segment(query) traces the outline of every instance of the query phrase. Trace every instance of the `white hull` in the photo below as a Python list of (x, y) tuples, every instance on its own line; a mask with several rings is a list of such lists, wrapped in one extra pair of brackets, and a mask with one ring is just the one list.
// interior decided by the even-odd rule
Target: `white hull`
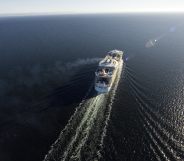
[(99, 93), (107, 93), (111, 90), (111, 86), (112, 87), (117, 76), (118, 70), (123, 67), (123, 61), (122, 59), (119, 63), (119, 64), (112, 78), (112, 82), (109, 87), (106, 87), (95, 85), (95, 90)]
[(106, 93), (110, 91), (111, 87), (99, 87), (95, 86), (95, 90), (99, 93)]
[[(110, 75), (110, 83), (108, 85), (104, 83), (98, 83), (97, 80), (99, 77), (100, 76), (96, 76), (95, 85), (95, 90), (99, 93), (108, 93), (111, 89), (113, 85), (115, 80), (116, 80), (117, 74), (120, 72), (118, 72), (121, 67), (122, 69), (123, 63), (122, 56), (121, 59), (117, 61), (117, 63), (115, 67), (112, 75)], [(105, 67), (109, 67), (109, 65), (105, 65)], [(106, 75), (105, 76), (101, 76), (101, 77), (105, 77)]]

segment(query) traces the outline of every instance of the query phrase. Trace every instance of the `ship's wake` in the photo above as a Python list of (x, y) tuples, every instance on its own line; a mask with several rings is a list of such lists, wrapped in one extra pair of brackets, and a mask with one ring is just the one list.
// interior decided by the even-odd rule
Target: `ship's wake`
[(93, 88), (93, 83), (91, 86), (85, 97), (82, 102), (81, 102), (63, 130), (61, 132), (58, 138), (55, 142), (51, 147), (51, 149), (45, 157), (44, 161), (60, 161), (58, 160), (67, 161), (80, 161), (84, 160), (87, 161), (96, 160), (101, 160), (103, 157), (103, 142), (106, 132), (113, 102), (114, 98), (117, 88), (121, 75), (122, 69), (122, 64), (121, 64), (114, 84), (111, 90), (108, 94), (103, 94), (95, 95)]
[(147, 144), (151, 145), (150, 146), (150, 149), (153, 153), (156, 160), (168, 160), (166, 161), (175, 160), (179, 160), (177, 161), (183, 160), (184, 156), (183, 150), (184, 151), (183, 141), (181, 141), (178, 130), (178, 131), (174, 131), (174, 127), (172, 127), (172, 125), (171, 121), (163, 116), (163, 114), (159, 113), (156, 109), (156, 103), (146, 95), (145, 96), (144, 88), (139, 84), (134, 75), (136, 75), (135, 72), (132, 76), (132, 71), (125, 69), (128, 73), (129, 83), (132, 94), (134, 97), (139, 106), (138, 105), (138, 110), (141, 122), (144, 127), (146, 136), (147, 138)]

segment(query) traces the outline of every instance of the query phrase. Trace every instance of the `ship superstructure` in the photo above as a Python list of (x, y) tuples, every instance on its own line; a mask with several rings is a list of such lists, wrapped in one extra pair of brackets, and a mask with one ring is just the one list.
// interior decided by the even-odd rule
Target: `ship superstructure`
[(123, 51), (115, 50), (111, 50), (113, 51), (108, 52), (107, 56), (104, 59), (100, 61), (97, 69), (95, 73), (95, 90), (99, 93), (105, 93), (109, 92), (113, 84), (116, 77), (117, 72), (120, 67), (120, 63), (121, 65), (123, 62), (122, 58), (123, 54)]

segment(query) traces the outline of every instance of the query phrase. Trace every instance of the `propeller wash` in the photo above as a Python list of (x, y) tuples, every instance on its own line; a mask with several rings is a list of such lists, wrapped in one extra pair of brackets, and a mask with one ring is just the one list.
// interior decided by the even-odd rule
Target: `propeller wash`
[[(114, 50), (109, 52), (107, 56), (99, 63), (99, 66), (96, 72), (95, 85), (95, 90), (98, 91), (98, 94), (93, 90), (94, 84), (93, 82), (86, 95), (73, 114), (65, 127), (61, 132), (58, 138), (55, 142), (51, 147), (50, 151), (48, 153), (45, 157), (44, 161), (96, 161), (103, 160), (103, 148), (104, 138), (106, 135), (107, 128), (115, 95), (121, 75), (123, 66), (122, 53), (121, 55), (122, 51)], [(99, 88), (101, 85), (102, 82), (102, 87), (99, 91)], [(107, 61), (108, 58), (112, 60)], [(105, 82), (100, 79), (102, 78)], [(106, 64), (106, 66), (103, 65)]]

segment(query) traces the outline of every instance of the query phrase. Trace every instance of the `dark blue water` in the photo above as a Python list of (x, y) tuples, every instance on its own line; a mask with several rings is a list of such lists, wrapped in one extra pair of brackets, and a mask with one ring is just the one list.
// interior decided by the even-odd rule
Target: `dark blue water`
[[(69, 143), (63, 141), (74, 135), (83, 118), (90, 120), (84, 127), (85, 131), (80, 131), (83, 135), (87, 131), (87, 138), (81, 137), (77, 138), (76, 145), (82, 145), (78, 154), (77, 147), (71, 147), (65, 160), (97, 160), (114, 161), (133, 160), (137, 161), (160, 160), (184, 160), (184, 145), (183, 134), (184, 120), (183, 116), (184, 74), (184, 23), (182, 14), (137, 14), (111, 15), (87, 15), (20, 17), (0, 18), (0, 160), (7, 161), (42, 161), (53, 143), (58, 137), (61, 131), (67, 124), (70, 117), (81, 102), (85, 101), (84, 111), (92, 105), (87, 100), (96, 101), (93, 107), (101, 106), (99, 112), (95, 113), (95, 107), (89, 116), (82, 111), (76, 115), (76, 125), (68, 134), (65, 130), (60, 140), (62, 144), (56, 144), (55, 151), (53, 150), (53, 158), (60, 158), (64, 148)], [(111, 94), (107, 97), (100, 99), (90, 95), (86, 96), (89, 91), (94, 79), (94, 74), (99, 58), (104, 57), (107, 51), (116, 48), (125, 52), (125, 63), (115, 96)], [(98, 131), (106, 126), (106, 134), (103, 141), (103, 145), (99, 145), (99, 137), (103, 134)], [(104, 123), (106, 119), (106, 109), (110, 108), (111, 104), (110, 116), (107, 127)], [(76, 157), (72, 159), (70, 153)], [(91, 124), (97, 125), (95, 129)], [(86, 128), (89, 122), (90, 128)]]

